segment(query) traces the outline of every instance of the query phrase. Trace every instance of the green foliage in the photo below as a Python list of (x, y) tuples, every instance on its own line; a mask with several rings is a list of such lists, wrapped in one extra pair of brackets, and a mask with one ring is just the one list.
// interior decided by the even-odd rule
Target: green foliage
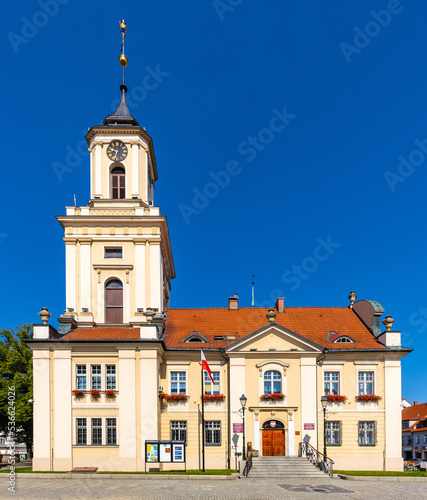
[[(33, 437), (33, 406), (31, 402), (27, 402), (33, 397), (33, 380), (32, 353), (28, 346), (25, 344), (25, 340), (32, 338), (32, 325), (24, 325), (16, 331), (12, 329), (10, 331), (3, 329), (0, 333), (0, 430), (7, 433), (10, 409), (8, 398), (9, 393), (14, 392), (15, 396), (14, 404), (17, 442), (24, 442), (28, 445), (32, 445)], [(14, 386), (14, 391), (9, 390)]]

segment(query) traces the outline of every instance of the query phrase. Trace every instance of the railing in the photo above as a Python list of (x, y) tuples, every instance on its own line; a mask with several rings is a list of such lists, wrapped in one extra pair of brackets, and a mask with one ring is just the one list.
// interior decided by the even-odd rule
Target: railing
[(247, 444), (247, 458), (245, 462), (245, 466), (243, 472), (243, 476), (247, 477), (252, 467), (252, 456), (253, 452), (252, 448), (252, 444), (253, 443), (249, 442)]
[(333, 467), (334, 461), (314, 448), (314, 447), (307, 442), (300, 442), (300, 456), (305, 457), (312, 463), (320, 469), (331, 477), (333, 476)]

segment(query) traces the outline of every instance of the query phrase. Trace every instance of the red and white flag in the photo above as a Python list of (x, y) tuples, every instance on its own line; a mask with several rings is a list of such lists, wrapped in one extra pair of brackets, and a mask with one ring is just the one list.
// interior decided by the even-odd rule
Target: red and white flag
[(201, 356), (202, 370), (206, 370), (208, 373), (210, 379), (211, 379), (213, 385), (214, 383), (214, 382), (212, 374), (209, 366), (202, 350), (201, 351)]

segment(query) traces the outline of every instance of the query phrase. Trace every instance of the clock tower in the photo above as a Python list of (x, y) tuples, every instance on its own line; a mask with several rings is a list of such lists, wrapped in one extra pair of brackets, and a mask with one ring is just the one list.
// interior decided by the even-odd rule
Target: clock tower
[(79, 326), (143, 325), (156, 317), (160, 319), (165, 308), (169, 306), (171, 281), (175, 276), (175, 272), (166, 217), (162, 216), (159, 208), (154, 205), (154, 187), (158, 176), (155, 156), (151, 137), (130, 113), (126, 101), (125, 68), (129, 62), (123, 51), (127, 25), (123, 21), (120, 25), (122, 36), (122, 48), (119, 60), (123, 70), (120, 104), (115, 112), (105, 118), (102, 125), (93, 126), (86, 135), (90, 156), (90, 199), (88, 205), (66, 207), (66, 215), (56, 217), (65, 231), (66, 267), (66, 310), (59, 320), (64, 334), (72, 324)]

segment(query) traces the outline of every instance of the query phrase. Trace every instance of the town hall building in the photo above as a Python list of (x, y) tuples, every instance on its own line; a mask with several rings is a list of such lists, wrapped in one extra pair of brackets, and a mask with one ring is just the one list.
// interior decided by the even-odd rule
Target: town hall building
[[(176, 277), (167, 220), (155, 204), (154, 187), (158, 174), (152, 138), (129, 112), (123, 76), (119, 108), (85, 135), (90, 153), (90, 199), (87, 205), (66, 207), (65, 215), (56, 217), (64, 230), (66, 282), (66, 311), (60, 318), (57, 330), (48, 323), (50, 314), (45, 307), (40, 314), (43, 324), (34, 325), (34, 339), (28, 342), (33, 352), (34, 388), (34, 470), (71, 470), (76, 467), (96, 467), (102, 471), (143, 471), (146, 466), (146, 441), (169, 440), (185, 442), (187, 469), (200, 468), (200, 447), (204, 442), (207, 469), (233, 468), (244, 447), (241, 423), (245, 425), (245, 439), (260, 456), (298, 456), (303, 441), (322, 452), (325, 428), (328, 454), (337, 469), (402, 470), (401, 443), (401, 359), (411, 350), (400, 346), (400, 332), (392, 330), (393, 319), (388, 315), (380, 326), (384, 308), (374, 300), (357, 300), (354, 291), (349, 294), (350, 303), (332, 307), (288, 307), (280, 296), (271, 308), (240, 307), (238, 297), (232, 294), (221, 308), (171, 308), (171, 281)], [(212, 370), (213, 382), (205, 375), (204, 390), (201, 386), (201, 348)], [(325, 424), (320, 398), (328, 397)], [(201, 397), (205, 398), (204, 413), (205, 426), (201, 426)], [(159, 464), (159, 468), (182, 468), (181, 464)], [(246, 395), (245, 420), (241, 406), (241, 395)], [(120, 61), (124, 69), (128, 62), (123, 50)]]

